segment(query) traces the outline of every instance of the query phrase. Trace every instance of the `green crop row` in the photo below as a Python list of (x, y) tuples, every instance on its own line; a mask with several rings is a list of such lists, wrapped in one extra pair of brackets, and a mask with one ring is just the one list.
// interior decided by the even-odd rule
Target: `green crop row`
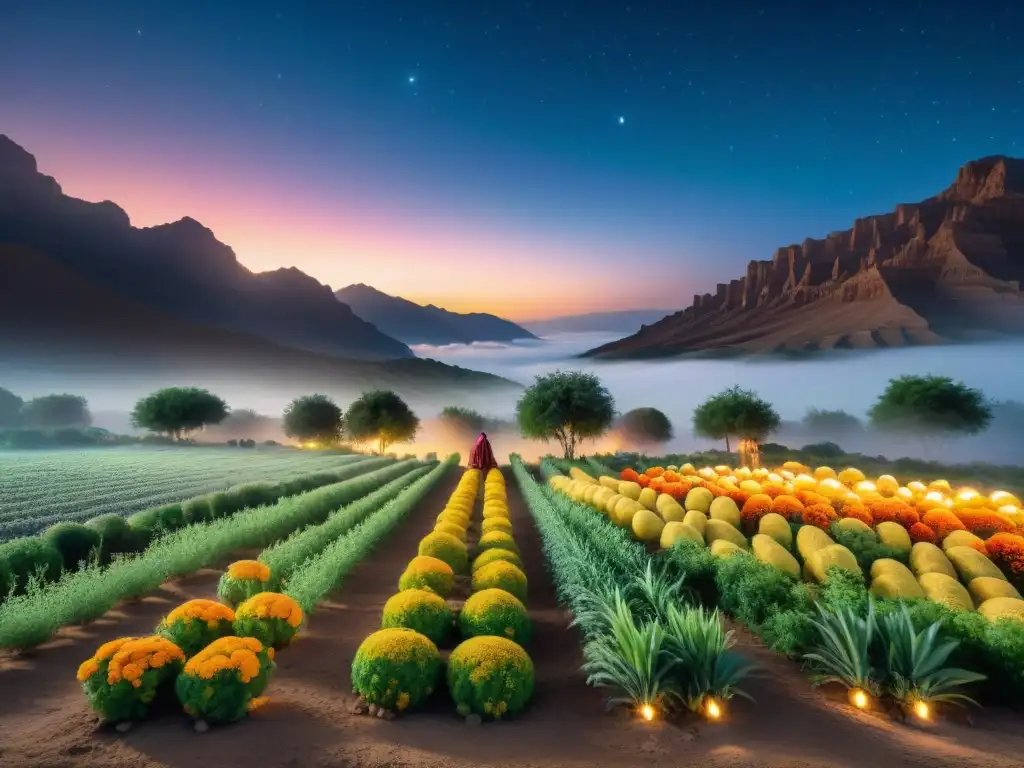
[(335, 540), (291, 575), (284, 593), (296, 600), (305, 612), (311, 612), (320, 600), (339, 586), (351, 569), (373, 549), (430, 491), (460, 460), (459, 454), (453, 454), (373, 514)]
[(437, 461), (430, 465), (416, 468), (394, 479), (360, 499), (334, 513), (322, 524), (309, 527), (265, 549), (257, 558), (271, 569), (270, 587), (276, 589), (288, 579), (293, 572), (335, 540), (346, 533), (400, 494), (437, 466)]
[(417, 465), (414, 460), (390, 465), (370, 473), (282, 500), (273, 505), (246, 510), (231, 517), (186, 527), (160, 538), (142, 554), (117, 560), (107, 568), (92, 565), (78, 571), (65, 573), (57, 582), (46, 585), (31, 583), (26, 593), (13, 596), (0, 605), (0, 647), (31, 647), (47, 640), (62, 626), (81, 623), (99, 617), (121, 600), (138, 597), (151, 591), (171, 577), (193, 572), (241, 548), (264, 547), (305, 526), (322, 524), (332, 511), (352, 502)]

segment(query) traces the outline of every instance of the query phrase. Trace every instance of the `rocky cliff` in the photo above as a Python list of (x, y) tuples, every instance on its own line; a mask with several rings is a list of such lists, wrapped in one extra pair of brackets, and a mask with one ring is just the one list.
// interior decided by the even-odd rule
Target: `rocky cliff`
[(939, 195), (919, 203), (899, 205), (890, 213), (855, 220), (852, 228), (778, 249), (770, 260), (749, 262), (745, 276), (717, 285), (715, 292), (694, 296), (691, 306), (642, 329), (637, 333), (585, 353), (588, 357), (655, 357), (702, 351), (739, 353), (899, 346), (1024, 334), (1024, 299), (1019, 284), (1024, 275), (1024, 160), (997, 156), (970, 162), (962, 168), (953, 184)]

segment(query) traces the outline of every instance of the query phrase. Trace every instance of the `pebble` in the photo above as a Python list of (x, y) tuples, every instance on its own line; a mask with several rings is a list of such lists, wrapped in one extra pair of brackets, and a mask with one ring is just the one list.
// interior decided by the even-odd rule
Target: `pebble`
[(370, 703), (368, 709), (369, 715), (373, 716), (377, 715), (378, 708), (376, 704)]
[(382, 719), (385, 718), (388, 711), (384, 708), (380, 706), (377, 710), (377, 717)]
[(194, 731), (201, 734), (207, 732), (209, 729), (209, 724), (204, 720), (196, 720), (194, 724)]
[(366, 702), (360, 699), (356, 701), (351, 710), (352, 714), (362, 715), (367, 713), (367, 706)]
[(133, 725), (132, 721), (121, 721), (115, 726), (115, 730), (120, 733), (126, 733), (132, 729)]

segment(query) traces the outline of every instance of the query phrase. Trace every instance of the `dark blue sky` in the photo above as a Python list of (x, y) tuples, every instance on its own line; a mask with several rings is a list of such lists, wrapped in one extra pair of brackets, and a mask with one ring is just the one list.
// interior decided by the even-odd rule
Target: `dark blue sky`
[(72, 195), (115, 199), (142, 225), (192, 214), (209, 225), (254, 269), (295, 264), (336, 287), (355, 281), (460, 309), (493, 307), (522, 318), (586, 309), (687, 305), (693, 293), (741, 274), (748, 260), (769, 258), (775, 247), (850, 226), (853, 219), (940, 192), (965, 161), (990, 154), (1024, 154), (1024, 3), (912, 2), (838, 5), (788, 1), (740, 3), (399, 0), (272, 3), (6, 0), (0, 35), (0, 129), (27, 147)]

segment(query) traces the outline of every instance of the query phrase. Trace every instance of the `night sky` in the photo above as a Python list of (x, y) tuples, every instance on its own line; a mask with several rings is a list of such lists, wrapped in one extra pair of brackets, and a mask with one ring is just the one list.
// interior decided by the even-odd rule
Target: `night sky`
[(121, 203), (137, 225), (147, 226), (191, 215), (211, 227), (255, 271), (294, 264), (337, 289), (354, 281), (451, 309), (495, 311), (521, 319), (602, 309), (685, 307), (695, 293), (742, 274), (748, 259), (768, 259), (776, 247), (850, 226), (853, 219), (940, 192), (965, 161), (990, 154), (1024, 155), (1024, 2), (837, 3), (800, 2), (710, 3), (537, 0), (341, 0), (319, 3), (4, 0), (0, 34), (0, 129), (30, 150), (71, 195)]

